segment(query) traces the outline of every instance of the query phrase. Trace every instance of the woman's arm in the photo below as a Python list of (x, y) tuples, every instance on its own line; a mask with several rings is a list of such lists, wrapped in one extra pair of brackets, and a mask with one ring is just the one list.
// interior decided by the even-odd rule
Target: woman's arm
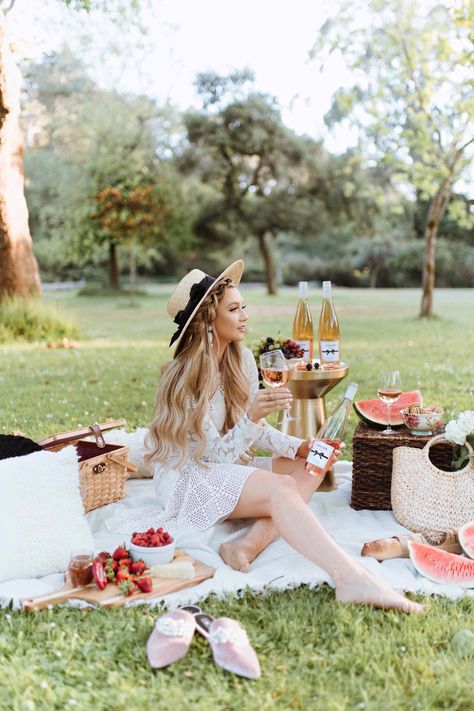
[[(260, 435), (262, 430), (262, 426), (250, 420), (246, 412), (244, 413), (233, 427), (221, 436), (209, 415), (210, 414), (206, 414), (203, 425), (204, 433), (207, 441), (207, 445), (202, 457), (203, 460), (209, 462), (234, 462), (257, 440)], [(193, 436), (191, 436), (191, 444), (193, 440)]]
[[(305, 440), (289, 435), (284, 434), (263, 420), (264, 427), (261, 430), (258, 437), (254, 442), (263, 448), (272, 452), (292, 459), (296, 458), (298, 449)], [(244, 348), (244, 365), (249, 384), (249, 402), (252, 402), (259, 390), (258, 376), (258, 372), (253, 355), (249, 349)]]

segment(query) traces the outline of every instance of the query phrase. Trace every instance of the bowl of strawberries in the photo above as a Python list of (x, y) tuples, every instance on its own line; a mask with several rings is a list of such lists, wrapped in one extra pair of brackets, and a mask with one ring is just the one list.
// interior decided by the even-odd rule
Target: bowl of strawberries
[(149, 566), (166, 564), (173, 560), (176, 546), (175, 540), (170, 534), (161, 527), (156, 528), (150, 527), (147, 531), (139, 532), (134, 532), (131, 537), (130, 548), (131, 555), (133, 560), (142, 560)]

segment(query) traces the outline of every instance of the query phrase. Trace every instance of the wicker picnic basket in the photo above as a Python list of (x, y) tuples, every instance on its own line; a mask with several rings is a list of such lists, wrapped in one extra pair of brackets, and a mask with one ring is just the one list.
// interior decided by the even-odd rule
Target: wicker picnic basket
[[(120, 427), (126, 424), (124, 418), (107, 422), (56, 434), (39, 441), (38, 444), (49, 451), (58, 451), (68, 445), (74, 445), (78, 454), (78, 458), (80, 474), (80, 489), (85, 513), (122, 499), (125, 494), (125, 485), (129, 471), (136, 471), (136, 467), (128, 462), (128, 446), (106, 443), (102, 433), (116, 427)], [(82, 439), (89, 436), (94, 436), (94, 441)]]
[[(351, 502), (351, 507), (355, 509), (392, 510), (391, 499), (392, 473), (393, 467), (393, 451), (395, 447), (405, 446), (422, 449), (432, 436), (420, 436), (412, 435), (406, 427), (402, 426), (392, 435), (382, 435), (381, 430), (360, 421), (355, 431), (353, 439), (353, 468)], [(452, 446), (445, 441), (432, 448), (430, 454), (431, 459), (435, 465), (441, 469), (450, 471), (452, 454)], [(444, 426), (436, 430), (433, 434), (441, 434), (444, 430)]]

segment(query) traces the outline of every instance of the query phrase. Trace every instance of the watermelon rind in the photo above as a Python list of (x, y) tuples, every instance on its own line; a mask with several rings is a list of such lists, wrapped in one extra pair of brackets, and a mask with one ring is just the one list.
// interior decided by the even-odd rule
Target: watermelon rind
[(466, 524), (459, 529), (458, 534), (459, 542), (464, 552), (469, 558), (474, 559), (474, 521)]
[(450, 553), (428, 545), (413, 541), (409, 541), (408, 546), (410, 558), (417, 572), (424, 577), (436, 583), (443, 584), (455, 584), (465, 588), (474, 588), (474, 561), (461, 555)]
[[(358, 401), (353, 403), (353, 407), (360, 419), (368, 424), (375, 426), (386, 427), (388, 423), (386, 405), (378, 398), (375, 399)], [(413, 391), (403, 392), (398, 400), (392, 404), (391, 411), (391, 426), (402, 426), (404, 421), (400, 411), (410, 405), (415, 403), (421, 405), (423, 404), (423, 397), (418, 389)], [(375, 416), (374, 411), (380, 413)]]

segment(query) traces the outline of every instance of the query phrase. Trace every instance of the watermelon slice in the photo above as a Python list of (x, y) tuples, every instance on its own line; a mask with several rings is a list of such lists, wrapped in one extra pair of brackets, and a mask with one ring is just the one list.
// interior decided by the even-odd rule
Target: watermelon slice
[(413, 541), (408, 541), (408, 545), (410, 558), (417, 571), (423, 576), (434, 582), (444, 584), (456, 584), (466, 588), (474, 588), (474, 561), (459, 555), (447, 552), (431, 546)]
[[(378, 398), (370, 400), (363, 400), (353, 403), (354, 410), (363, 421), (369, 424), (377, 426), (385, 426), (388, 424), (387, 413), (387, 405)], [(397, 426), (403, 424), (403, 417), (401, 411), (410, 405), (415, 403), (421, 405), (423, 402), (421, 393), (417, 390), (412, 391), (403, 392), (398, 400), (392, 404), (391, 411), (391, 424)]]
[(459, 529), (458, 534), (459, 541), (464, 552), (469, 558), (474, 559), (474, 521), (464, 525)]

